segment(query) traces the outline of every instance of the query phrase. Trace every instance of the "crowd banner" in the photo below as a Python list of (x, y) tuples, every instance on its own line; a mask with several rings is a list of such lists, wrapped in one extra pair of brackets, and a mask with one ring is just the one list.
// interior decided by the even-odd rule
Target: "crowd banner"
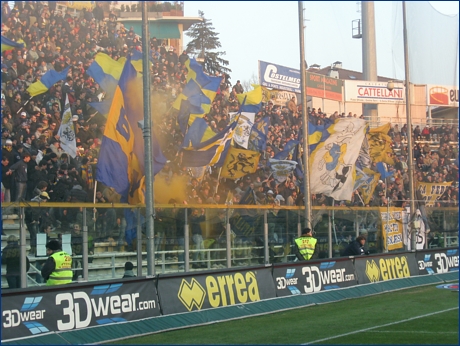
[(361, 256), (355, 257), (355, 262), (354, 262), (359, 284), (371, 283), (390, 280), (400, 278), (404, 278), (418, 275), (418, 271), (415, 253), (411, 252), (405, 252), (407, 253), (385, 254), (378, 256)]
[[(300, 88), (301, 78), (300, 70), (262, 61), (259, 60), (259, 74), (260, 84), (264, 87), (300, 94), (301, 92)], [(343, 102), (343, 80), (309, 72), (306, 72), (306, 92), (307, 96), (311, 96)]]
[(387, 87), (387, 82), (365, 81), (358, 81), (344, 80), (345, 102), (375, 103), (376, 104), (405, 104), (405, 86), (401, 83), (394, 83), (394, 87), (391, 91)]
[(459, 93), (458, 86), (453, 86), (433, 85), (430, 84), (426, 85), (427, 95), (427, 105), (432, 106), (457, 107), (459, 106)]
[(358, 284), (356, 275), (352, 259), (346, 258), (342, 258), (333, 261), (313, 262), (298, 262), (287, 265), (274, 266), (273, 273), (273, 278), (277, 297), (316, 292), (353, 286)]
[(403, 239), (403, 208), (388, 207), (390, 208), (381, 207), (379, 210), (380, 218), (381, 216), (382, 234), (385, 248), (390, 251), (399, 249), (403, 248), (404, 244)]
[(417, 251), (416, 254), (416, 258), (418, 267), (419, 275), (434, 274), (445, 273), (459, 270), (459, 248), (454, 248), (452, 249), (437, 249)]
[(423, 198), (426, 207), (433, 207), (436, 200), (437, 201), (452, 184), (452, 182), (440, 183), (433, 183), (417, 182), (416, 185), (417, 190), (418, 190)]
[(200, 310), (245, 303), (253, 302), (276, 297), (271, 268), (259, 267), (249, 269), (229, 270), (222, 272), (191, 274), (187, 274), (180, 277), (159, 277), (158, 284), (158, 288), (159, 298), (162, 309), (164, 315)]
[(270, 90), (265, 87), (262, 87), (263, 99), (262, 101), (265, 103), (272, 101), (275, 106), (287, 106), (287, 104), (293, 97), (295, 102), (297, 104), (298, 104), (298, 100), (300, 100), (300, 94), (299, 97), (296, 93), (282, 90)]
[(14, 294), (2, 294), (2, 341), (11, 339), (28, 337), (46, 333), (75, 330), (93, 326), (137, 320), (161, 315), (154, 281), (150, 279), (139, 280), (138, 278), (119, 282), (99, 282), (95, 284), (74, 284), (64, 285), (56, 289), (48, 287), (31, 290), (23, 290)]

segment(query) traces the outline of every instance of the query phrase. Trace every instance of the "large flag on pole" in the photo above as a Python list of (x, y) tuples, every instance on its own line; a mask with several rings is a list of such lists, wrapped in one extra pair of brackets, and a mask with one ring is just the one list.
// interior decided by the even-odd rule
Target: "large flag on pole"
[(72, 114), (68, 97), (68, 95), (66, 95), (65, 107), (64, 108), (61, 125), (58, 131), (58, 135), (60, 136), (61, 148), (73, 158), (77, 157), (76, 156), (76, 142), (74, 125), (72, 119)]
[(206, 141), (201, 143), (197, 147), (189, 146), (183, 148), (182, 164), (186, 167), (200, 167), (208, 165), (210, 166), (214, 165), (220, 168), (223, 164), (226, 156), (230, 147), (230, 144), (234, 134), (236, 126), (238, 122), (234, 121), (221, 132), (212, 138)]
[(54, 70), (50, 70), (43, 75), (40, 80), (31, 84), (27, 89), (28, 93), (33, 97), (44, 93), (48, 91), (54, 84), (66, 78), (70, 67), (70, 65), (60, 72)]
[(325, 141), (321, 141), (311, 155), (310, 170), (310, 181), (312, 188), (311, 194), (322, 193), (337, 200), (351, 200), (354, 186), (355, 164), (359, 154), (366, 130), (366, 124), (365, 120), (356, 118), (342, 118), (337, 120), (327, 130), (330, 135)]
[[(106, 127), (104, 133), (97, 168), (97, 180), (115, 189), (122, 197), (122, 202), (127, 202), (131, 204), (145, 203), (144, 143), (142, 127), (139, 123), (143, 121), (143, 105), (142, 80), (138, 76), (128, 57), (115, 90), (112, 104), (107, 119)], [(154, 174), (161, 168), (157, 165), (165, 162), (164, 158), (153, 134), (153, 150)]]

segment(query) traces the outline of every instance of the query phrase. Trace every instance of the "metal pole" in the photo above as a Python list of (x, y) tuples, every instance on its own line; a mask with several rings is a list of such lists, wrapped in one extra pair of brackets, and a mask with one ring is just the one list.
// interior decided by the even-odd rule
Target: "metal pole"
[(26, 262), (27, 264), (26, 256), (27, 258), (26, 247), (26, 239), (25, 220), (25, 216), (24, 207), (19, 207), (20, 223), (20, 236), (19, 240), (20, 248), (20, 284), (21, 288), (27, 288), (27, 269)]
[(305, 56), (304, 33), (303, 1), (298, 1), (299, 23), (299, 43), (300, 49), (301, 83), (302, 116), (303, 122), (303, 153), (304, 175), (304, 192), (305, 214), (305, 219), (304, 223), (306, 227), (312, 228), (311, 223), (311, 218), (312, 212), (311, 201), (309, 169), (309, 158), (308, 135), (308, 118), (307, 107), (306, 84), (306, 63)]
[[(82, 220), (83, 224), (83, 250), (82, 254), (83, 258), (82, 259), (82, 270), (82, 280), (87, 282), (89, 277), (88, 258), (89, 251), (88, 246), (88, 232), (87, 219), (86, 208), (83, 208)], [(92, 240), (95, 241), (95, 239)], [(95, 220), (94, 223), (96, 222)]]
[(231, 234), (231, 226), (229, 222), (230, 216), (230, 209), (227, 209), (226, 214), (227, 212), (226, 231), (226, 264), (227, 268), (231, 268), (232, 258), (231, 247), (232, 243)]
[(142, 36), (143, 58), (143, 90), (144, 112), (144, 125), (143, 129), (145, 160), (145, 192), (146, 214), (146, 226), (147, 248), (147, 276), (154, 276), (155, 272), (154, 257), (155, 259), (154, 240), (154, 205), (153, 168), (153, 154), (151, 136), (152, 126), (150, 104), (150, 79), (149, 56), (150, 47), (149, 46), (148, 8), (148, 4), (145, 0), (142, 4)]
[(141, 215), (140, 208), (136, 208), (136, 217), (137, 221), (136, 230), (136, 238), (137, 264), (137, 276), (142, 276), (142, 251), (143, 239), (142, 232), (141, 219)]
[(331, 212), (332, 211), (328, 210), (328, 254), (329, 258), (331, 258), (333, 257), (333, 253), (332, 248), (333, 247), (332, 242), (332, 227)]
[(406, 92), (406, 119), (408, 130), (407, 129), (408, 161), (409, 187), (410, 203), (410, 209), (409, 226), (411, 237), (411, 250), (416, 250), (416, 231), (413, 224), (415, 213), (415, 200), (414, 177), (413, 172), (414, 172), (413, 149), (412, 139), (411, 102), (410, 77), (409, 66), (409, 59), (407, 35), (406, 16), (406, 4), (404, 0), (402, 3), (403, 17), (403, 27), (404, 49)]
[(269, 256), (268, 237), (268, 229), (267, 210), (264, 210), (264, 262), (265, 264), (269, 264)]
[[(375, 29), (374, 1), (361, 1), (362, 25), (362, 53), (363, 75), (363, 80), (368, 81), (378, 81), (377, 70), (376, 40)], [(375, 126), (378, 120), (377, 109), (377, 104), (369, 104), (363, 103), (363, 114), (366, 120)]]
[(185, 214), (184, 237), (184, 270), (188, 273), (190, 269), (189, 246), (189, 233), (188, 214), (188, 210), (186, 207), (184, 210)]

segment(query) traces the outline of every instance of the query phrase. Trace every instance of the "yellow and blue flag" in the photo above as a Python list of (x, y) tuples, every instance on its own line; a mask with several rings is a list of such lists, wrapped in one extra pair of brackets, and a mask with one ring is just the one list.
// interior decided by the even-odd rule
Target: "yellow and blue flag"
[(1, 38), (1, 52), (3, 53), (4, 51), (11, 50), (16, 48), (20, 48), (21, 49), (25, 47), (25, 44), (22, 42), (17, 42), (13, 41), (2, 35)]
[(54, 84), (66, 78), (69, 70), (71, 66), (69, 66), (60, 72), (56, 72), (55, 70), (50, 70), (43, 75), (40, 80), (31, 84), (27, 89), (28, 93), (33, 97), (44, 93), (48, 91)]
[[(125, 64), (124, 62), (115, 61), (111, 57), (104, 53), (97, 53), (93, 62), (87, 70), (87, 74), (95, 80), (107, 94), (110, 99), (114, 93), (116, 88)], [(142, 95), (142, 88), (141, 93)]]
[[(145, 203), (145, 177), (143, 132), (139, 124), (143, 119), (143, 88), (142, 79), (138, 77), (137, 73), (128, 58), (127, 62), (124, 66), (118, 84), (115, 89), (113, 100), (107, 119), (106, 127), (104, 133), (97, 168), (97, 180), (115, 189), (122, 197), (122, 201), (131, 204)], [(164, 162), (161, 151), (153, 136), (153, 151), (154, 155), (153, 162)], [(162, 168), (155, 164), (154, 168), (157, 173)]]
[(222, 80), (222, 77), (209, 76), (203, 72), (202, 66), (194, 59), (190, 59), (185, 62), (184, 66), (188, 69), (187, 80), (187, 84), (191, 80), (193, 80), (199, 85), (203, 92), (212, 102), (214, 99), (218, 89)]
[(270, 122), (270, 117), (267, 116), (261, 119), (253, 125), (250, 136), (248, 144), (248, 149), (256, 151), (262, 152), (266, 150), (266, 146), (268, 130)]
[[(141, 72), (142, 74), (143, 68), (143, 57), (141, 52), (135, 49), (134, 49), (131, 54), (131, 64), (133, 65), (137, 72)], [(122, 57), (118, 59), (117, 62), (123, 65), (126, 61), (126, 57)], [(150, 63), (150, 67), (152, 65), (151, 61)]]
[(206, 141), (201, 143), (197, 146), (193, 147), (185, 143), (184, 144), (189, 146), (183, 148), (182, 164), (186, 167), (195, 167), (210, 166), (214, 165), (218, 167), (222, 166), (229, 149), (238, 121), (234, 121), (226, 127), (223, 131)]
[(328, 128), (333, 124), (332, 120), (328, 118), (324, 118), (324, 124), (318, 125), (312, 124), (314, 123), (309, 122), (308, 130), (309, 134), (308, 139), (309, 148), (310, 152), (313, 152), (316, 148), (320, 142), (325, 142), (330, 135)]
[(293, 153), (296, 147), (299, 143), (299, 141), (295, 140), (289, 140), (285, 145), (283, 149), (276, 154), (275, 154), (273, 158), (279, 160), (286, 160), (291, 158), (289, 157), (293, 157)]
[(252, 84), (254, 90), (241, 94), (237, 94), (237, 99), (241, 105), (240, 112), (244, 112), (257, 113), (261, 110), (263, 95), (262, 91), (262, 87), (259, 85)]
[[(202, 67), (195, 59), (189, 59), (184, 63), (188, 70), (187, 79), (187, 83), (182, 93), (175, 100), (172, 107), (177, 110), (180, 110), (183, 119), (185, 113), (188, 112), (189, 116), (188, 124), (191, 125), (196, 118), (201, 118), (210, 111), (212, 102), (216, 95), (222, 79), (221, 77), (208, 76), (203, 72)], [(200, 103), (200, 112), (196, 113), (199, 109), (193, 108), (187, 110), (187, 102), (183, 105), (181, 103), (193, 97), (199, 97)], [(198, 106), (195, 101), (191, 102), (194, 106)]]

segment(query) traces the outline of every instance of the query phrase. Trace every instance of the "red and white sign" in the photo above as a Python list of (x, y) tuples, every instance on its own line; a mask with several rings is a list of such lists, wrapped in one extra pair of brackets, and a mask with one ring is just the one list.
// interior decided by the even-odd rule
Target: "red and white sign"
[(456, 107), (458, 107), (459, 91), (458, 87), (454, 86), (447, 86), (427, 84), (426, 88), (427, 92), (427, 101), (428, 105), (433, 106)]
[(348, 102), (373, 103), (378, 104), (386, 103), (391, 104), (405, 104), (405, 86), (401, 83), (393, 83), (393, 89), (389, 91), (387, 82), (361, 81), (356, 81), (344, 80), (345, 90), (345, 101)]

